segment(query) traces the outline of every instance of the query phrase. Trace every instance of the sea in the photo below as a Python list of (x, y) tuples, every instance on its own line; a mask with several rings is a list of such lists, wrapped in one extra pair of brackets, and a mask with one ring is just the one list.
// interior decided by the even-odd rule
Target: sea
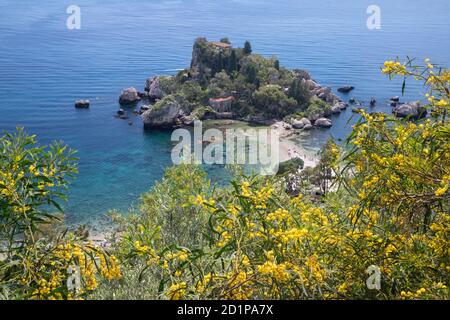
[[(402, 79), (390, 80), (379, 72), (384, 60), (415, 58), (419, 64), (426, 58), (437, 64), (450, 66), (450, 8), (448, 0), (318, 0), (314, 1), (292, 0), (132, 0), (127, 1), (73, 0), (0, 0), (0, 129), (10, 131), (22, 126), (31, 134), (36, 134), (42, 145), (59, 139), (78, 151), (79, 174), (70, 187), (68, 202), (63, 204), (68, 224), (98, 224), (109, 211), (127, 212), (129, 208), (138, 205), (140, 195), (150, 189), (171, 163), (170, 132), (144, 131), (138, 115), (124, 121), (113, 117), (119, 108), (118, 97), (123, 89), (133, 86), (142, 91), (146, 78), (157, 75), (171, 75), (189, 66), (193, 42), (200, 35), (214, 41), (227, 36), (234, 46), (242, 46), (246, 40), (250, 41), (254, 51), (268, 57), (276, 56), (284, 67), (307, 69), (316, 81), (335, 90), (341, 86), (351, 85), (356, 88), (348, 95), (339, 94), (346, 102), (351, 96), (365, 104), (373, 97), (378, 101), (374, 111), (391, 112), (389, 97), (401, 94)], [(342, 140), (349, 134), (354, 117), (350, 109), (332, 118), (333, 128), (326, 130), (317, 129), (301, 134), (296, 143), (314, 153), (330, 138)], [(424, 89), (420, 83), (408, 80), (402, 101), (421, 100)], [(74, 101), (78, 99), (89, 99), (92, 106), (87, 110), (75, 110)], [(221, 180), (211, 167), (209, 172), (213, 180)], [(74, 25), (74, 14), (79, 13), (80, 25)]]

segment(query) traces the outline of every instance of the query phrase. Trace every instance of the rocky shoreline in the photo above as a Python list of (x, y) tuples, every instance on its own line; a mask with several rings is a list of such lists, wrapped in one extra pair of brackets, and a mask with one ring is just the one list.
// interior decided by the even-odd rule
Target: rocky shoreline
[[(170, 129), (193, 126), (195, 120), (234, 120), (243, 121), (253, 125), (271, 125), (279, 121), (284, 121), (296, 130), (310, 130), (316, 128), (329, 128), (334, 125), (330, 117), (338, 115), (349, 107), (356, 113), (366, 109), (363, 103), (352, 97), (346, 102), (336, 95), (330, 87), (324, 87), (310, 75), (308, 71), (300, 69), (291, 70), (280, 67), (278, 60), (269, 59), (250, 53), (245, 54), (241, 48), (234, 49), (231, 44), (224, 42), (209, 42), (204, 38), (200, 38), (194, 43), (190, 67), (172, 76), (152, 76), (145, 80), (143, 92), (133, 87), (123, 90), (119, 98), (119, 103), (122, 107), (117, 111), (116, 118), (127, 120), (130, 116), (129, 107), (134, 108), (132, 113), (141, 117), (145, 129)], [(394, 116), (401, 118), (420, 118), (426, 116), (426, 110), (417, 102), (402, 103), (399, 97), (392, 97), (390, 103)], [(347, 94), (354, 90), (354, 86), (347, 85), (336, 89), (343, 94)], [(76, 102), (76, 108), (89, 108), (89, 101), (81, 100)], [(371, 108), (376, 107), (377, 101), (373, 98), (366, 104)], [(251, 80), (261, 74), (267, 74), (264, 79)], [(292, 100), (299, 97), (304, 97), (307, 101)], [(293, 101), (299, 105), (292, 108)], [(217, 68), (217, 59), (222, 60)], [(258, 99), (261, 94), (266, 94), (262, 99)]]
[[(155, 103), (162, 100), (166, 95), (160, 86), (160, 76), (155, 76), (146, 80), (146, 87), (143, 93), (138, 91), (134, 88), (129, 88), (125, 89), (119, 99), (121, 105), (126, 105), (135, 104), (141, 100), (147, 103), (140, 107), (138, 112), (141, 116), (145, 129), (171, 129), (182, 126), (192, 126), (195, 120), (216, 120), (229, 119), (247, 122), (253, 124), (269, 125), (281, 120), (276, 118), (268, 118), (261, 116), (240, 116), (232, 112), (225, 112), (209, 111), (198, 117), (187, 113), (180, 102), (176, 100), (167, 101), (161, 108), (155, 108)], [(331, 88), (322, 86), (311, 78), (307, 72), (303, 70), (295, 70), (301, 71), (302, 77), (299, 78), (303, 84), (308, 85), (311, 94), (324, 102), (332, 104), (331, 108), (307, 117), (299, 118), (292, 118), (290, 124), (296, 129), (300, 129), (309, 130), (315, 127), (328, 128), (332, 126), (332, 121), (327, 117), (339, 114), (348, 107), (348, 103), (342, 101), (338, 96), (333, 93)]]
[[(279, 61), (274, 58), (265, 58), (239, 48), (233, 48), (229, 42), (210, 42), (203, 38), (198, 38), (194, 43), (190, 67), (183, 70), (172, 76), (152, 76), (145, 80), (143, 91), (131, 87), (123, 90), (118, 100), (121, 107), (115, 115), (117, 119), (128, 120), (132, 114), (140, 116), (145, 129), (172, 129), (185, 126), (192, 126), (195, 120), (239, 120), (255, 125), (271, 125), (282, 120), (297, 130), (310, 130), (316, 128), (329, 128), (334, 125), (330, 117), (338, 115), (350, 106), (355, 113), (366, 109), (365, 104), (372, 109), (378, 103), (373, 97), (367, 104), (350, 97), (346, 103), (329, 87), (323, 86), (311, 76), (308, 71), (300, 69), (288, 69), (281, 67)], [(421, 118), (427, 116), (427, 110), (420, 106), (420, 102), (400, 102), (400, 96), (390, 98), (389, 103), (395, 116), (399, 118)], [(77, 100), (74, 107), (78, 109), (90, 109), (90, 100)], [(338, 92), (346, 95), (355, 89), (353, 85), (336, 88)]]
[[(221, 90), (214, 96), (210, 94), (209, 105), (197, 107), (179, 97), (179, 93), (183, 91), (186, 84), (199, 84), (203, 87), (208, 89), (220, 72), (220, 68), (214, 72), (214, 62), (204, 62), (209, 58), (213, 61), (217, 58), (228, 54), (233, 56), (234, 52), (241, 56), (239, 73), (244, 69), (251, 59), (261, 61), (264, 69), (269, 60), (257, 56), (240, 54), (240, 49), (232, 49), (231, 45), (216, 46), (222, 42), (209, 42), (200, 37), (194, 44), (190, 68), (184, 70), (173, 76), (153, 76), (145, 80), (144, 90), (140, 92), (135, 88), (126, 88), (119, 97), (119, 103), (124, 106), (137, 105), (140, 101), (142, 105), (137, 111), (141, 116), (145, 129), (171, 129), (182, 126), (192, 126), (195, 120), (222, 119), (230, 119), (243, 121), (253, 124), (259, 124), (270, 125), (287, 117), (274, 117), (262, 112), (257, 112), (260, 107), (252, 96), (246, 100), (254, 104), (253, 108), (257, 111), (250, 113), (241, 112), (238, 105), (243, 100), (243, 96), (251, 96), (253, 89), (253, 95), (257, 92), (258, 87), (291, 97), (289, 83), (296, 83), (301, 90), (305, 90), (304, 94), (317, 103), (318, 107), (310, 113), (301, 118), (298, 114), (288, 114), (288, 122), (297, 129), (309, 130), (315, 127), (328, 128), (332, 126), (332, 122), (328, 117), (332, 115), (337, 115), (347, 108), (348, 104), (344, 102), (328, 87), (324, 87), (314, 80), (306, 70), (296, 69), (292, 70), (269, 67), (264, 72), (270, 72), (263, 87), (260, 83), (254, 88), (248, 78), (249, 85), (241, 90)], [(229, 72), (231, 77), (236, 77), (237, 71)], [(175, 83), (179, 87), (175, 89), (168, 84)], [(283, 104), (281, 104), (273, 108), (284, 108)], [(255, 73), (263, 72), (256, 67)], [(120, 109), (118, 116), (124, 118)], [(227, 77), (223, 82), (230, 81)], [(289, 78), (288, 82), (283, 78)]]

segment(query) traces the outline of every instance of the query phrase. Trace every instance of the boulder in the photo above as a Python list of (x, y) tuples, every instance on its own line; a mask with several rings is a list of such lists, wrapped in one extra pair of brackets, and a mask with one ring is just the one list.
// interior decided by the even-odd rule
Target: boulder
[(309, 79), (305, 81), (306, 84), (309, 88), (309, 90), (314, 90), (320, 86), (317, 83), (311, 79)]
[(142, 99), (149, 98), (148, 92), (142, 92), (138, 91), (138, 96)]
[(314, 124), (315, 124), (315, 126), (323, 128), (328, 128), (332, 127), (332, 121), (330, 119), (326, 118), (320, 118), (316, 120)]
[(121, 108), (122, 109), (120, 109), (117, 111), (117, 115), (122, 116), (126, 114), (125, 110)]
[(304, 129), (305, 126), (310, 125), (311, 127), (311, 123), (310, 120), (306, 118), (303, 118), (299, 120), (294, 120), (292, 124), (292, 127), (296, 129)]
[(359, 108), (355, 107), (353, 108), (352, 109), (353, 114), (354, 113), (358, 113), (364, 111), (364, 109), (363, 108)]
[(428, 114), (426, 108), (420, 106), (420, 102), (416, 101), (417, 102), (411, 102), (399, 105), (393, 109), (393, 114), (397, 117), (402, 118), (406, 118), (419, 119), (424, 117)]
[(139, 110), (139, 114), (143, 114), (144, 112), (149, 110), (151, 109), (151, 105), (142, 105)]
[(354, 98), (350, 98), (348, 102), (351, 104), (355, 104), (356, 103), (356, 99)]
[(348, 104), (344, 102), (339, 102), (338, 104), (340, 109), (342, 110), (346, 110), (348, 106)]
[(324, 100), (326, 100), (328, 96), (331, 92), (331, 88), (325, 87), (324, 88), (320, 88), (320, 89), (316, 91), (316, 96), (321, 99)]
[(317, 118), (325, 117), (325, 118), (329, 117), (334, 114), (333, 113), (331, 109), (331, 107), (329, 108), (324, 109), (322, 113), (317, 116), (315, 120), (319, 119)]
[(346, 86), (338, 88), (337, 92), (338, 91), (342, 93), (348, 93), (353, 90), (354, 90), (354, 87), (352, 86)]
[(179, 118), (183, 117), (184, 115), (182, 107), (178, 101), (172, 96), (167, 96), (154, 105), (151, 109), (144, 112), (141, 116), (144, 124), (144, 128), (148, 129), (155, 128), (171, 128), (179, 122)]
[(199, 119), (197, 119), (195, 118), (190, 116), (186, 116), (181, 118), (181, 123), (182, 121), (183, 125), (188, 126), (194, 126), (195, 121)]
[(305, 70), (299, 69), (293, 69), (292, 72), (295, 78), (299, 79), (300, 80), (304, 80), (306, 81), (311, 80), (311, 76), (309, 72)]
[(372, 107), (376, 105), (376, 101), (375, 98), (372, 97), (370, 101), (370, 106), (372, 106)]
[(145, 90), (148, 94), (147, 96), (152, 99), (162, 99), (165, 95), (164, 91), (162, 89), (160, 82), (160, 77), (153, 77), (146, 80), (145, 89)]
[(131, 87), (132, 88), (128, 88), (123, 91), (119, 99), (119, 103), (122, 105), (132, 104), (136, 103), (141, 100), (140, 96), (138, 92), (135, 88)]
[(78, 100), (76, 101), (75, 102), (75, 108), (82, 109), (84, 109), (89, 108), (90, 104), (90, 101), (88, 100)]
[[(313, 123), (318, 119), (326, 115), (322, 114), (324, 113), (320, 114), (322, 113), (315, 113), (308, 115), (308, 119), (309, 119), (311, 123)], [(330, 114), (331, 116), (331, 111)]]
[(331, 109), (331, 113), (334, 114), (339, 114), (341, 113), (341, 109), (339, 104), (335, 104)]
[(400, 98), (399, 96), (394, 96), (393, 98), (392, 96), (390, 100), (393, 102), (399, 102)]
[(328, 104), (333, 105), (337, 103), (341, 102), (341, 99), (333, 93), (331, 92), (326, 95), (325, 100)]
[(303, 130), (309, 130), (313, 129), (313, 128), (312, 124), (306, 124), (303, 128)]
[(326, 93), (320, 92), (322, 93), (318, 93), (317, 96), (319, 98), (323, 100), (326, 100)]

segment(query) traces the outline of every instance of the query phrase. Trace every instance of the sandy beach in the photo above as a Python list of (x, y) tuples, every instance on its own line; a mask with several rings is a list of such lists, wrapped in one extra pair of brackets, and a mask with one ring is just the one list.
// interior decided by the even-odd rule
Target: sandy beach
[(280, 142), (279, 146), (280, 150), (280, 162), (284, 162), (293, 158), (301, 158), (304, 162), (304, 167), (315, 167), (318, 163), (318, 158), (312, 155), (307, 152), (300, 146), (292, 140), (293, 135), (296, 130), (290, 129), (289, 125), (282, 121), (280, 121), (275, 123), (271, 126), (272, 130), (276, 130), (278, 133), (280, 138)]
[[(295, 136), (295, 129), (292, 129), (288, 123), (282, 121), (278, 121), (271, 125), (270, 128), (278, 133), (279, 137), (279, 161), (284, 162), (293, 158), (301, 158), (304, 162), (304, 167), (315, 167), (319, 161), (317, 156), (305, 150), (294, 140)], [(89, 240), (98, 245), (104, 247), (108, 247), (109, 245), (107, 238), (112, 232), (111, 226), (102, 230), (103, 229), (90, 230)], [(208, 121), (207, 125), (211, 127), (228, 128), (230, 127), (248, 129), (249, 127), (248, 123), (240, 121), (229, 121), (217, 120), (215, 121)], [(261, 126), (262, 128), (268, 126)]]

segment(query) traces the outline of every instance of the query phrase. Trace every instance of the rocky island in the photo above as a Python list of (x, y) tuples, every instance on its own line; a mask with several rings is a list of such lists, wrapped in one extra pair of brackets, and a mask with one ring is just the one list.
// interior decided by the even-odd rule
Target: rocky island
[(347, 108), (347, 104), (332, 92), (331, 88), (321, 86), (307, 71), (299, 69), (290, 70), (281, 66), (279, 61), (275, 57), (267, 58), (252, 52), (251, 44), (247, 41), (243, 48), (234, 48), (226, 37), (215, 43), (203, 38), (199, 38), (194, 42), (191, 65), (174, 76), (154, 76), (146, 80), (144, 92), (139, 92), (134, 88), (125, 89), (119, 99), (120, 105), (128, 105), (141, 101), (145, 104), (139, 109), (145, 129), (164, 128), (168, 129), (180, 126), (191, 126), (195, 120), (220, 119), (232, 119), (261, 124), (271, 125), (279, 121), (286, 122), (295, 129), (309, 130), (315, 127), (331, 128), (332, 122), (326, 117), (336, 114)]

